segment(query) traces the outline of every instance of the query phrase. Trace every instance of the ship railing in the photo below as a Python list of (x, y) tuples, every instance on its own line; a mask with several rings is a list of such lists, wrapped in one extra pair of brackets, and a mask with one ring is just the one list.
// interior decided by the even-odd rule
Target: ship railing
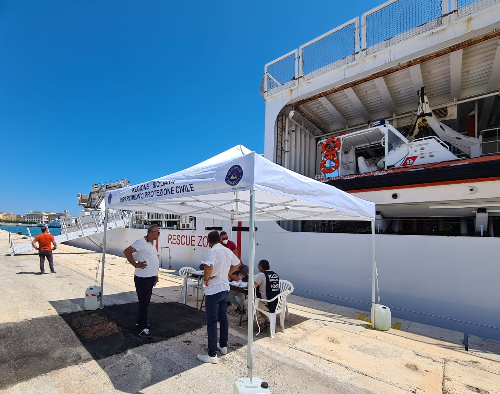
[(275, 94), (279, 92), (287, 89), (296, 87), (298, 83), (297, 80), (299, 74), (298, 55), (298, 50), (294, 50), (265, 65), (264, 76), (261, 87), (261, 91), (271, 94)]
[(492, 128), (485, 130), (481, 131), (481, 135), (482, 145), (481, 143), (482, 151), (482, 155), (489, 155), (500, 154), (500, 128)]
[[(83, 223), (80, 218), (76, 218), (77, 229), (73, 231), (69, 231), (67, 224), (63, 221), (61, 225), (61, 234), (54, 237), (56, 242), (64, 242), (93, 235), (104, 232), (104, 213), (96, 213), (91, 222)], [(9, 253), (13, 256), (16, 254), (33, 250), (32, 243), (31, 243), (33, 239), (29, 228), (27, 229), (30, 241), (22, 243), (16, 245), (13, 236), (9, 234)], [(108, 211), (108, 230), (110, 230), (122, 227), (128, 224), (128, 220), (121, 211)]]
[(363, 14), (361, 18), (362, 34), (362, 49), (366, 50), (366, 54), (371, 54), (421, 34), (433, 31), (439, 28), (445, 27), (448, 23), (448, 18), (443, 16), (448, 15), (449, 9), (448, 0), (390, 0), (385, 3)]
[(303, 76), (305, 80), (311, 79), (319, 75), (337, 68), (347, 65), (356, 61), (356, 55), (359, 51), (359, 21), (357, 17), (342, 25), (318, 37), (299, 47), (298, 54), (299, 76)]
[(286, 90), (296, 88), (302, 80), (307, 81), (329, 71), (354, 64), (364, 57), (424, 34), (430, 34), (444, 28), (453, 22), (483, 11), (500, 4), (500, 0), (390, 0), (365, 13), (359, 18), (355, 18), (320, 36), (292, 51), (265, 65), (260, 90), (261, 95), (265, 98)]
[(500, 3), (500, 0), (451, 0), (452, 7), (452, 11), (456, 11), (456, 19), (461, 19), (482, 11), (490, 7)]

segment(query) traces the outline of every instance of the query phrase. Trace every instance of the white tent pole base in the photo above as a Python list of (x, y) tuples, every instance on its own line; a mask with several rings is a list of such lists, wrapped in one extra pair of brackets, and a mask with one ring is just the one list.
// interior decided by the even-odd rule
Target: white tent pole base
[(253, 379), (247, 378), (241, 378), (235, 381), (233, 388), (233, 394), (266, 394), (271, 393), (266, 382), (263, 382), (261, 378), (253, 377)]

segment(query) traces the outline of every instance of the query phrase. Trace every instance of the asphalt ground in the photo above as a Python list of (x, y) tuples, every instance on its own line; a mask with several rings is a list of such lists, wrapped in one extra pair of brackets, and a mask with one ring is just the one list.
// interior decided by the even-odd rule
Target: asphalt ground
[[(63, 393), (230, 393), (235, 380), (247, 376), (247, 323), (239, 327), (239, 315), (230, 311), (229, 353), (220, 357), (218, 365), (200, 363), (196, 358), (197, 354), (206, 352), (207, 341), (204, 313), (197, 310), (194, 295), (188, 295), (188, 306), (180, 304), (180, 278), (161, 273), (159, 285), (155, 286), (150, 313), (150, 322), (155, 325), (153, 340), (139, 340), (135, 332), (136, 297), (132, 278), (133, 270), (122, 257), (107, 256), (104, 303), (105, 309), (98, 311), (84, 311), (84, 294), (87, 287), (94, 284), (99, 254), (62, 245), (55, 254), (56, 274), (38, 275), (38, 255), (27, 253), (12, 257), (7, 255), (6, 234), (0, 231), (0, 306), (0, 394)], [(341, 394), (366, 393), (441, 393), (452, 394), (475, 393), (489, 394), (500, 393), (500, 343), (475, 337), (469, 338), (469, 352), (464, 351), (463, 334), (407, 321), (393, 321), (393, 329), (386, 332), (375, 331), (366, 324), (369, 317), (367, 312), (293, 296), (289, 300), (290, 315), (287, 319), (285, 332), (277, 328), (276, 339), (271, 339), (266, 331), (254, 339), (254, 375), (268, 382), (272, 393), (337, 393)]]
[(153, 335), (151, 338), (140, 338), (135, 327), (135, 320), (138, 303), (132, 303), (113, 305), (97, 311), (82, 311), (38, 318), (17, 323), (3, 323), (0, 327), (0, 390), (45, 373), (94, 359), (98, 360), (115, 355), (145, 344), (158, 342), (199, 329), (205, 324), (204, 314), (195, 308), (176, 302), (152, 303), (149, 308), (150, 322), (154, 327), (151, 331)]

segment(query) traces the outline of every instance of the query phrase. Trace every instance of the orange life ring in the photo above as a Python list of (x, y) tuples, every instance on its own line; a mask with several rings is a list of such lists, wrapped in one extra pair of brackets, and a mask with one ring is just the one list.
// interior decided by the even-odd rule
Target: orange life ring
[[(323, 144), (321, 150), (322, 148), (322, 153), (326, 156), (334, 155), (335, 154), (340, 150), (341, 146), (341, 142), (339, 138), (328, 138)], [(333, 148), (327, 151), (327, 147), (331, 144), (333, 144)]]
[[(320, 170), (325, 174), (331, 173), (335, 171), (339, 168), (339, 160), (337, 156), (333, 155), (327, 155), (320, 163)], [(330, 167), (325, 167), (328, 160), (330, 160), (331, 164)]]

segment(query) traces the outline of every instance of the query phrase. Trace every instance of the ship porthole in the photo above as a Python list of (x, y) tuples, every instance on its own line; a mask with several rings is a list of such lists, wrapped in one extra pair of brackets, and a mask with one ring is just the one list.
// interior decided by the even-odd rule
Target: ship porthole
[(392, 195), (392, 199), (398, 199), (399, 198), (399, 194), (397, 193), (393, 193)]

